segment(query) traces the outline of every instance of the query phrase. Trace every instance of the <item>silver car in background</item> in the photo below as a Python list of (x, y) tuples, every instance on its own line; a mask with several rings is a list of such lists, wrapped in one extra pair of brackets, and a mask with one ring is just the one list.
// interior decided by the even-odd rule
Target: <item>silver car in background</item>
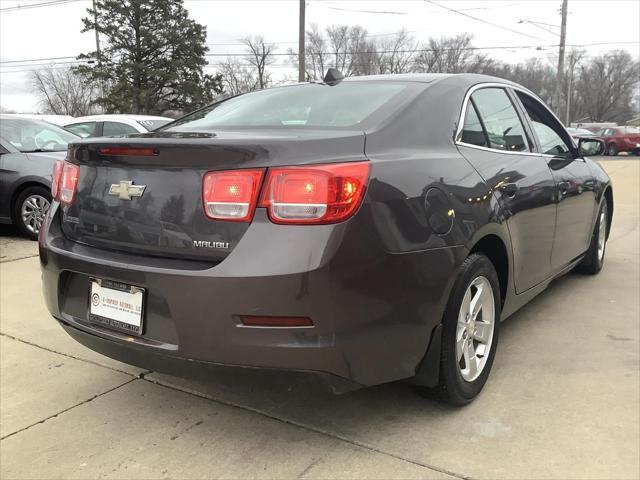
[(63, 127), (67, 130), (83, 138), (92, 137), (107, 137), (149, 132), (167, 124), (174, 120), (168, 117), (145, 115), (104, 114), (102, 115), (94, 115), (74, 118), (64, 123)]
[(68, 143), (79, 138), (78, 136), (50, 123), (17, 116), (0, 115), (0, 224), (13, 224), (26, 236), (36, 239), (51, 202), (50, 190), (52, 173), (56, 161), (65, 158)]

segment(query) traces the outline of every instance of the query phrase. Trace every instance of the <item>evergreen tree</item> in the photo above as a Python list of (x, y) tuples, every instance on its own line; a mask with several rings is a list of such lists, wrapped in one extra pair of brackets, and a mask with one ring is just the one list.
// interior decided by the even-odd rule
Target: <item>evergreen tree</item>
[(94, 64), (76, 67), (76, 71), (90, 81), (98, 85), (101, 93), (97, 101), (107, 112), (160, 114), (170, 111), (187, 112), (211, 102), (222, 90), (221, 76), (204, 74), (203, 68), (207, 63), (206, 28), (189, 18), (182, 0), (96, 0), (94, 9), (87, 9), (89, 16), (83, 19), (83, 32), (97, 30), (106, 43), (98, 56), (96, 51), (81, 55), (78, 59), (98, 59)]

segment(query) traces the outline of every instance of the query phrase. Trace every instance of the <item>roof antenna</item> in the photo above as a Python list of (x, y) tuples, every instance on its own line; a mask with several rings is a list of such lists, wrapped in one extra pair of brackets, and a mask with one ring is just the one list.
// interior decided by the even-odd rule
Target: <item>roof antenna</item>
[(339, 83), (344, 79), (344, 75), (337, 69), (333, 68), (329, 68), (327, 71), (323, 81), (330, 86), (335, 85)]

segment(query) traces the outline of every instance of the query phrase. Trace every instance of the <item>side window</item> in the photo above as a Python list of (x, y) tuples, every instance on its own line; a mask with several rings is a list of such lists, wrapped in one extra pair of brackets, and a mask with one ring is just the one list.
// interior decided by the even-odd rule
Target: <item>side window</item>
[(543, 154), (566, 157), (571, 155), (571, 150), (568, 143), (562, 138), (567, 136), (563, 128), (548, 110), (538, 101), (523, 92), (518, 91), (517, 94), (523, 105), (531, 121), (534, 132), (538, 139)]
[(0, 145), (0, 155), (3, 154), (9, 153), (9, 152), (4, 146)]
[(77, 123), (65, 126), (64, 128), (69, 131), (76, 134), (83, 138), (89, 137), (95, 135), (95, 130), (96, 122), (83, 122), (81, 123)]
[(505, 90), (501, 88), (483, 88), (473, 93), (471, 97), (485, 128), (490, 148), (507, 151), (530, 151), (524, 128), (512, 103)]
[(472, 101), (469, 101), (466, 108), (465, 118), (462, 132), (461, 141), (468, 144), (487, 147), (488, 146), (487, 141), (482, 124), (481, 123), (474, 105)]
[(103, 125), (103, 136), (115, 136), (131, 134), (138, 133), (138, 131), (133, 127), (129, 125), (123, 123), (117, 122), (111, 122), (105, 121)]

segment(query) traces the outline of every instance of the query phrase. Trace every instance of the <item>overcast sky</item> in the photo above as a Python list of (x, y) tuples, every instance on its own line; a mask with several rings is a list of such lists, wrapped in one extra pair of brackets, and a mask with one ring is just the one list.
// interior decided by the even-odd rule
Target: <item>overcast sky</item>
[[(333, 24), (363, 25), (372, 36), (392, 33), (404, 27), (422, 41), (432, 37), (451, 36), (465, 32), (473, 34), (475, 47), (514, 47), (487, 50), (494, 58), (515, 63), (534, 56), (546, 59), (558, 49), (549, 45), (558, 44), (560, 0), (537, 0), (467, 1), (441, 0), (385, 1), (307, 0), (307, 25), (317, 23), (321, 28)], [(81, 20), (92, 0), (74, 0), (42, 7), (32, 6), (52, 0), (0, 0), (0, 104), (5, 108), (23, 112), (37, 112), (37, 101), (30, 91), (28, 71), (51, 64), (60, 65), (73, 59), (50, 60), (55, 57), (72, 57), (95, 48), (94, 33), (81, 34)], [(278, 52), (285, 52), (290, 47), (297, 48), (298, 1), (191, 0), (186, 0), (185, 5), (193, 19), (206, 26), (210, 53), (242, 53), (244, 48), (236, 43), (247, 35), (262, 34), (268, 42), (278, 42)], [(629, 50), (636, 59), (640, 56), (640, 0), (569, 0), (567, 45), (584, 45), (590, 56), (615, 48)], [(275, 78), (295, 78), (295, 72), (286, 62), (286, 57), (279, 57), (277, 66), (273, 69)], [(502, 29), (462, 15), (469, 15), (507, 28)], [(209, 57), (210, 63), (219, 63), (224, 57)], [(14, 62), (34, 59), (48, 59), (28, 62)], [(215, 65), (206, 70), (215, 71)]]

